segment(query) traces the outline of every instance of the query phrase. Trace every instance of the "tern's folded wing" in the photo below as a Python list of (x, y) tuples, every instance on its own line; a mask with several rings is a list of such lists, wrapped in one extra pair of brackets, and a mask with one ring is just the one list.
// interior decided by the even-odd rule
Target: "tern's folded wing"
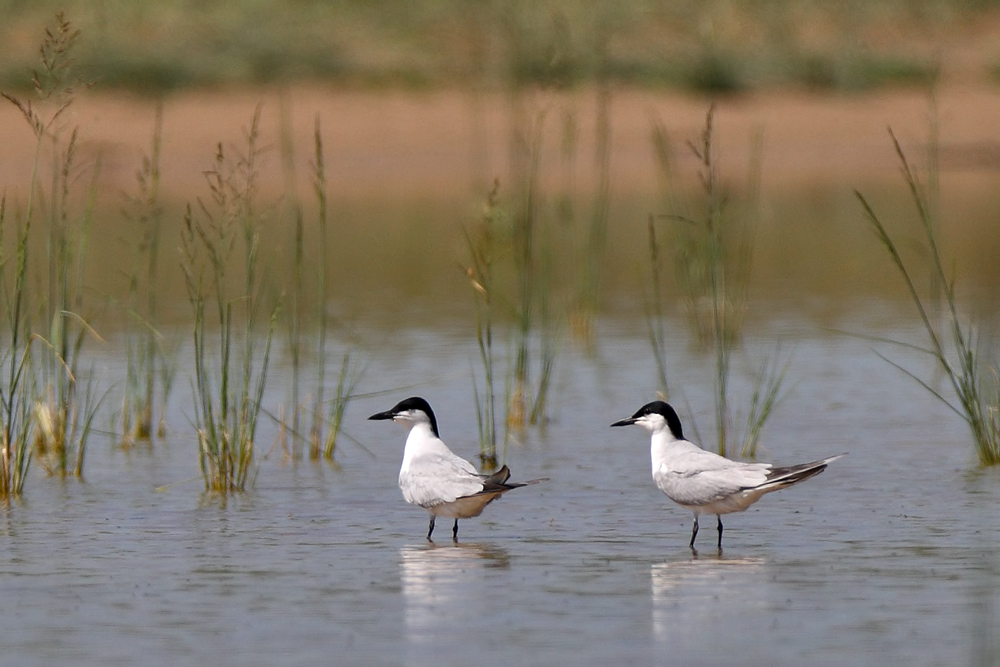
[(475, 473), (475, 469), (467, 462), (456, 457), (452, 458), (431, 453), (413, 460), (406, 471), (400, 474), (399, 485), (404, 497), (408, 502), (426, 507), (452, 502), (461, 497), (475, 494), (483, 491), (483, 478)]
[(693, 450), (672, 457), (661, 465), (654, 475), (657, 485), (674, 501), (684, 505), (697, 505), (709, 503), (746, 489), (757, 487), (766, 481), (769, 464), (748, 464), (731, 460), (702, 450)]
[[(670, 451), (661, 461), (661, 465), (674, 472), (684, 475), (692, 475), (711, 471), (741, 469), (745, 469), (749, 471), (766, 471), (770, 468), (770, 464), (760, 463), (747, 463), (731, 460), (714, 453), (706, 451), (692, 445), (687, 449), (682, 449), (678, 447)], [(761, 475), (761, 482), (765, 477)]]

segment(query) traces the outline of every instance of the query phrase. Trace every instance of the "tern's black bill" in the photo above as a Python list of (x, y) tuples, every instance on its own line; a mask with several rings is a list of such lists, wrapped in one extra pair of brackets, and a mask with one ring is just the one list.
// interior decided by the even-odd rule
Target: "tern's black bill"
[(610, 425), (612, 427), (625, 426), (632, 425), (636, 423), (636, 417), (631, 417), (616, 422)]
[(372, 415), (367, 419), (372, 420), (391, 420), (395, 417), (397, 413), (393, 410), (377, 413)]

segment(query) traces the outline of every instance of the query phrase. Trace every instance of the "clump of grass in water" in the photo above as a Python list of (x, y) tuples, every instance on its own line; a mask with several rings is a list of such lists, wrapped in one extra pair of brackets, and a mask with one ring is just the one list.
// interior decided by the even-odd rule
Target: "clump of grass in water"
[[(544, 247), (540, 250), (542, 219), (538, 212), (540, 162), (546, 112), (540, 110), (532, 123), (524, 122), (518, 109), (512, 141), (512, 179), (515, 184), (511, 207), (510, 256), (516, 283), (513, 311), (516, 322), (512, 371), (507, 392), (507, 430), (522, 430), (527, 423), (540, 424), (544, 422), (549, 389), (556, 356), (555, 331), (550, 311), (551, 269), (551, 253)], [(539, 337), (540, 364), (537, 387), (532, 388), (532, 338), (536, 333)]]
[(126, 343), (127, 361), (125, 391), (121, 411), (122, 445), (127, 446), (152, 438), (155, 421), (159, 420), (155, 432), (162, 437), (165, 433), (165, 408), (177, 369), (164, 349), (162, 334), (157, 329), (157, 295), (161, 218), (162, 210), (159, 202), (160, 160), (162, 137), (163, 107), (159, 103), (156, 110), (151, 153), (143, 157), (141, 169), (137, 172), (138, 194), (128, 199), (132, 209), (128, 215), (141, 227), (142, 235), (135, 253), (135, 261), (128, 275), (129, 289), (127, 308)]
[[(303, 439), (300, 428), (301, 407), (299, 396), (301, 381), (301, 366), (303, 346), (303, 303), (304, 299), (303, 276), (305, 250), (304, 245), (304, 216), (301, 202), (298, 195), (290, 108), (286, 95), (281, 95), (280, 100), (280, 141), (283, 170), (285, 178), (285, 196), (289, 204), (289, 215), (294, 219), (293, 266), (293, 276), (288, 319), (288, 342), (292, 369), (290, 422), (283, 410), (278, 419), (281, 426), (281, 442), (286, 455), (294, 461), (301, 459)], [(290, 431), (292, 438), (292, 447), (288, 447), (287, 436)]]
[(465, 269), (472, 288), (476, 310), (476, 335), (484, 376), (482, 393), (474, 374), (474, 394), (478, 419), (481, 468), (492, 470), (497, 467), (497, 417), (496, 410), (495, 359), (493, 347), (494, 291), (494, 265), (498, 251), (497, 228), (502, 211), (498, 201), (500, 183), (496, 180), (488, 196), (482, 222), (474, 236), (466, 229), (465, 236), (472, 264)]
[[(92, 210), (89, 206), (79, 223), (71, 219), (68, 202), (69, 185), (73, 178), (78, 135), (74, 130), (64, 153), (54, 181), (57, 185), (50, 216), (47, 261), (49, 269), (47, 297), (42, 308), (45, 319), (50, 323), (48, 337), (37, 336), (43, 344), (35, 358), (39, 365), (41, 392), (35, 403), (35, 415), (39, 427), (36, 431), (35, 448), (49, 474), (82, 474), (85, 446), (96, 407), (92, 381), (81, 387), (78, 381), (84, 340), (89, 333), (100, 340), (81, 313), (84, 308), (82, 275)], [(96, 192), (97, 168), (90, 189), (91, 205)], [(70, 461), (74, 457), (75, 463), (70, 471)]]
[(354, 391), (364, 372), (352, 362), (350, 350), (344, 352), (333, 398), (328, 400), (327, 388), (328, 340), (330, 336), (330, 319), (326, 307), (329, 290), (329, 271), (328, 267), (329, 241), (327, 181), (321, 123), (317, 114), (314, 129), (314, 157), (311, 176), (317, 207), (317, 225), (319, 233), (317, 278), (315, 283), (316, 307), (310, 310), (318, 314), (315, 357), (316, 385), (311, 407), (311, 424), (308, 434), (302, 434), (300, 423), (305, 401), (300, 401), (304, 347), (305, 312), (310, 286), (303, 279), (310, 272), (305, 247), (304, 214), (297, 193), (294, 153), (288, 108), (282, 105), (282, 150), (286, 183), (286, 195), (291, 203), (291, 215), (295, 221), (293, 290), (290, 298), (289, 343), (292, 365), (291, 420), (280, 418), (283, 436), (291, 434), (293, 443), (290, 449), (285, 445), (286, 454), (294, 461), (303, 457), (303, 443), (307, 443), (309, 459), (334, 461), (340, 432), (348, 405), (354, 397)]
[[(36, 141), (25, 212), (17, 226), (13, 251), (9, 252), (3, 236), (8, 227), (6, 197), (0, 198), (0, 279), (2, 283), (8, 338), (7, 349), (3, 356), (4, 366), (2, 400), (3, 440), (0, 444), (0, 495), (7, 499), (21, 495), (32, 457), (32, 441), (34, 436), (33, 399), (35, 391), (31, 365), (32, 332), (29, 314), (31, 296), (27, 290), (30, 247), (29, 240), (38, 196), (38, 177), (41, 166), (41, 153), (49, 129), (69, 106), (70, 100), (60, 99), (58, 77), (68, 66), (68, 46), (77, 38), (67, 31), (60, 35), (58, 28), (55, 34), (48, 30), (41, 50), (43, 70), (34, 72), (32, 78), (36, 94), (41, 102), (54, 101), (54, 110), (45, 118), (31, 103), (4, 92), (3, 97), (19, 109), (34, 133)], [(58, 23), (64, 26), (63, 16), (58, 15)]]
[(536, 280), (535, 244), (536, 240), (538, 176), (540, 153), (545, 113), (541, 111), (536, 118), (529, 140), (529, 129), (525, 127), (514, 130), (519, 136), (512, 139), (512, 170), (515, 187), (512, 226), (512, 262), (517, 284), (517, 294), (515, 302), (516, 334), (513, 374), (513, 388), (509, 397), (507, 413), (507, 428), (518, 430), (523, 428), (527, 420), (528, 385), (530, 380), (530, 339), (533, 321), (533, 308)]
[[(313, 442), (322, 443), (322, 448), (318, 450), (326, 461), (334, 461), (338, 440), (348, 405), (355, 396), (356, 387), (363, 374), (363, 369), (356, 366), (352, 363), (350, 351), (344, 353), (338, 377), (335, 396), (330, 402), (326, 418), (323, 424), (327, 429), (325, 434), (315, 428)], [(323, 404), (317, 402), (317, 416)]]
[[(555, 335), (549, 307), (549, 288), (550, 268), (545, 261), (549, 253), (541, 252), (542, 259), (537, 258), (533, 249), (537, 239), (524, 236), (532, 233), (524, 219), (517, 220), (519, 213), (509, 214), (501, 203), (499, 183), (497, 179), (488, 195), (481, 223), (472, 231), (466, 230), (465, 235), (470, 261), (465, 272), (471, 286), (476, 310), (476, 335), (484, 377), (482, 391), (473, 371), (474, 394), (478, 416), (481, 451), (480, 456), (483, 469), (494, 469), (498, 463), (497, 444), (500, 439), (497, 409), (498, 398), (497, 355), (495, 347), (498, 306), (510, 305), (504, 297), (499, 274), (507, 267), (514, 272), (516, 283), (513, 312), (515, 319), (512, 358), (513, 364), (506, 374), (502, 396), (507, 408), (503, 441), (506, 445), (510, 431), (524, 428), (526, 422), (544, 424), (547, 399), (555, 358)], [(540, 368), (533, 399), (529, 398), (530, 369), (529, 358), (535, 328), (539, 328), (538, 337)], [(531, 203), (522, 200), (513, 206), (523, 217)], [(510, 257), (509, 266), (500, 260)], [(526, 278), (522, 273), (525, 269), (531, 274)]]
[[(697, 143), (689, 142), (688, 146), (700, 163), (699, 176), (703, 193), (703, 212), (695, 215), (670, 215), (665, 217), (675, 223), (674, 256), (680, 283), (686, 288), (689, 314), (699, 345), (711, 345), (715, 355), (715, 414), (718, 454), (725, 456), (730, 440), (732, 416), (729, 391), (733, 351), (741, 339), (753, 246), (751, 216), (735, 216), (727, 211), (728, 197), (723, 188), (718, 170), (713, 143), (714, 129), (714, 107), (710, 107), (700, 139)], [(741, 455), (754, 457), (761, 431), (778, 400), (788, 363), (779, 372), (777, 362), (765, 359), (754, 379), (754, 389), (746, 428), (742, 435)], [(654, 352), (661, 389), (666, 395), (667, 385), (665, 336), (662, 323), (664, 312), (659, 282), (661, 273), (659, 245), (652, 216), (649, 223), (650, 260), (654, 287), (647, 309), (648, 334)], [(654, 124), (653, 145), (662, 171), (668, 182), (672, 177), (671, 148), (662, 127)], [(755, 144), (749, 189), (752, 201), (758, 195), (760, 140)]]
[[(195, 419), (199, 442), (199, 458), (206, 489), (225, 492), (244, 490), (254, 467), (254, 440), (259, 418), (278, 306), (273, 307), (262, 355), (258, 358), (258, 321), (262, 304), (258, 266), (259, 222), (255, 206), (260, 148), (258, 144), (260, 111), (258, 106), (246, 135), (246, 152), (233, 161), (227, 157), (220, 142), (213, 167), (206, 175), (211, 193), (211, 208), (199, 199), (197, 215), (189, 204), (185, 220), (182, 266), (189, 300), (194, 313)], [(238, 239), (243, 242), (242, 285), (233, 296), (230, 284), (231, 261)], [(210, 351), (207, 305), (214, 306), (213, 326), (218, 325), (218, 348)], [(232, 358), (241, 354), (238, 365)]]
[[(710, 341), (715, 352), (716, 364), (716, 429), (720, 456), (726, 452), (730, 419), (729, 394), (728, 388), (731, 366), (731, 351), (740, 336), (742, 324), (742, 310), (746, 294), (744, 287), (749, 255), (741, 238), (733, 239), (735, 229), (725, 215), (726, 196), (721, 185), (713, 149), (714, 106), (706, 114), (706, 122), (699, 143), (689, 142), (689, 147), (701, 165), (700, 179), (704, 193), (705, 210), (699, 220), (679, 216), (672, 219), (680, 222), (676, 255), (677, 265), (687, 290), (690, 314), (693, 319), (699, 339), (703, 343)], [(740, 246), (737, 252), (732, 252), (732, 245)], [(709, 319), (705, 323), (705, 308)]]
[(0, 287), (4, 301), (8, 341), (0, 369), (0, 424), (2, 440), (0, 444), (0, 498), (7, 499), (21, 495), (32, 456), (31, 445), (34, 424), (31, 413), (33, 389), (31, 373), (31, 348), (30, 325), (24, 311), (28, 308), (27, 299), (28, 237), (35, 188), (31, 186), (24, 222), (18, 226), (13, 252), (9, 254), (3, 236), (7, 226), (5, 197), (0, 198)]
[[(938, 300), (921, 295), (912, 263), (904, 259), (899, 247), (867, 199), (859, 191), (855, 192), (873, 231), (901, 275), (930, 342), (928, 347), (911, 346), (897, 341), (888, 341), (929, 355), (943, 373), (958, 401), (957, 406), (927, 382), (895, 362), (881, 357), (911, 377), (966, 421), (972, 433), (980, 463), (984, 465), (1000, 465), (1000, 388), (994, 371), (993, 386), (989, 387), (983, 375), (984, 363), (981, 358), (979, 340), (973, 327), (963, 323), (956, 298), (954, 279), (949, 279), (945, 272), (934, 222), (933, 208), (924, 184), (906, 156), (896, 137), (890, 129), (890, 136), (902, 169), (903, 176), (917, 210), (917, 215), (930, 264), (929, 269), (932, 284), (943, 297), (944, 325), (938, 325), (934, 313)], [(942, 326), (947, 328), (947, 333), (941, 330)]]
[(755, 458), (759, 441), (764, 427), (780, 399), (780, 390), (790, 363), (790, 357), (779, 367), (780, 349), (776, 348), (773, 357), (765, 357), (753, 379), (753, 390), (745, 428), (743, 434), (740, 455), (745, 458)]
[[(84, 317), (83, 270), (89, 230), (97, 190), (96, 183), (100, 167), (95, 165), (84, 211), (79, 218), (71, 214), (71, 185), (77, 178), (78, 131), (74, 129), (64, 144), (62, 116), (74, 101), (76, 88), (82, 85), (73, 72), (72, 50), (81, 35), (60, 12), (54, 29), (47, 29), (40, 51), (42, 66), (32, 77), (38, 106), (5, 93), (6, 98), (18, 107), (36, 137), (36, 148), (29, 193), (29, 202), (23, 225), (23, 239), (19, 240), (17, 277), (14, 283), (14, 321), (19, 323), (24, 316), (29, 231), (37, 209), (35, 201), (42, 191), (37, 182), (43, 145), (54, 155), (51, 191), (44, 199), (48, 203), (46, 256), (47, 272), (38, 278), (44, 290), (38, 310), (48, 327), (48, 336), (32, 335), (42, 343), (40, 354), (29, 357), (40, 376), (37, 386), (33, 377), (31, 413), (38, 427), (33, 431), (34, 448), (50, 474), (82, 474), (86, 443), (97, 407), (92, 379), (81, 389), (79, 380), (81, 352), (85, 336), (96, 335)], [(21, 366), (17, 373), (11, 372), (8, 391), (16, 392), (26, 386), (19, 381), (14, 387), (15, 374), (23, 381), (26, 368)], [(11, 349), (11, 361), (19, 355), (16, 342)], [(12, 340), (20, 324), (11, 324)], [(15, 419), (8, 403), (7, 419)], [(46, 118), (38, 109), (51, 108)], [(10, 400), (29, 400), (24, 395), (14, 399), (11, 395)], [(21, 408), (20, 413), (26, 416), (29, 411)]]
[(315, 156), (313, 165), (312, 182), (318, 206), (318, 224), (320, 235), (319, 251), (320, 255), (317, 285), (319, 321), (316, 353), (318, 366), (317, 388), (310, 435), (311, 457), (333, 461), (346, 410), (354, 395), (364, 370), (352, 365), (350, 351), (344, 351), (334, 397), (326, 408), (326, 366), (328, 357), (327, 342), (329, 331), (329, 318), (326, 307), (329, 290), (329, 272), (328, 268), (329, 240), (327, 178), (320, 120), (318, 115), (315, 122), (314, 140)]
[(557, 333), (551, 310), (551, 297), (552, 251), (546, 250), (543, 255), (542, 269), (539, 273), (538, 319), (539, 357), (538, 379), (528, 421), (533, 425), (544, 427), (546, 422), (548, 399), (557, 353)]

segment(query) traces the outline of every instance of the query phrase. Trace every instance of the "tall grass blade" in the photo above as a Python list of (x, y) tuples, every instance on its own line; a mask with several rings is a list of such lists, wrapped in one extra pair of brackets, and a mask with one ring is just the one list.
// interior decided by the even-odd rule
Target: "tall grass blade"
[(341, 433), (346, 412), (348, 405), (355, 396), (355, 390), (363, 375), (365, 369), (359, 369), (352, 366), (350, 352), (345, 352), (338, 377), (336, 394), (331, 404), (328, 417), (328, 429), (324, 442), (323, 457), (330, 462), (334, 460), (339, 437)]
[[(245, 135), (246, 151), (231, 160), (220, 143), (217, 149), (214, 168), (205, 174), (211, 197), (210, 202), (199, 201), (199, 214), (189, 205), (182, 237), (182, 268), (194, 320), (193, 330), (195, 361), (195, 423), (199, 436), (199, 458), (206, 489), (219, 492), (243, 491), (253, 478), (255, 435), (262, 404), (279, 304), (272, 307), (262, 355), (258, 355), (257, 323), (263, 307), (261, 293), (264, 280), (259, 273), (259, 222), (255, 200), (261, 150), (259, 143), (260, 110), (259, 106)], [(209, 333), (205, 307), (212, 301), (219, 344), (211, 351), (206, 344)], [(232, 254), (238, 244), (242, 253), (241, 282), (230, 280)]]
[[(663, 125), (654, 119), (651, 136), (655, 156), (660, 168), (666, 204), (677, 212), (662, 217), (671, 222), (673, 255), (679, 283), (685, 290), (690, 321), (700, 348), (713, 351), (715, 404), (714, 411), (718, 454), (725, 456), (733, 433), (730, 387), (733, 352), (740, 343), (750, 278), (759, 192), (762, 134), (753, 136), (752, 157), (743, 207), (735, 210), (719, 173), (715, 135), (715, 109), (710, 106), (698, 141), (688, 141), (689, 149), (698, 162), (698, 175), (701, 186), (701, 200), (686, 213), (681, 212), (673, 191), (673, 149)], [(667, 396), (665, 316), (661, 288), (661, 255), (655, 220), (651, 215), (648, 226), (652, 291), (646, 298), (647, 333), (653, 353), (661, 392)], [(784, 375), (765, 360), (758, 371), (742, 448), (744, 455), (752, 456), (764, 425), (772, 413)]]
[(665, 309), (663, 304), (662, 283), (662, 265), (661, 254), (653, 216), (650, 214), (648, 222), (648, 238), (649, 258), (651, 270), (651, 294), (647, 297), (646, 308), (646, 314), (647, 332), (654, 357), (658, 378), (659, 390), (664, 400), (668, 400), (669, 390), (666, 356)]
[(493, 470), (497, 464), (497, 431), (494, 339), (494, 301), (495, 295), (494, 266), (498, 253), (498, 224), (502, 213), (499, 203), (499, 182), (495, 181), (488, 195), (481, 223), (473, 234), (465, 230), (466, 243), (471, 263), (465, 270), (472, 291), (476, 316), (476, 337), (484, 378), (482, 392), (473, 372), (473, 382), (479, 432), (481, 468)]
[(159, 201), (163, 123), (163, 102), (156, 106), (150, 153), (142, 158), (142, 165), (136, 174), (138, 193), (128, 199), (132, 210), (126, 215), (141, 228), (141, 236), (135, 254), (136, 259), (128, 275), (129, 287), (126, 333), (126, 355), (127, 361), (125, 391), (121, 413), (123, 446), (130, 446), (139, 441), (149, 440), (154, 432), (154, 423), (159, 423), (155, 431), (162, 434), (164, 422), (163, 412), (172, 384), (172, 378), (168, 376), (171, 367), (163, 346), (163, 337), (157, 328), (160, 240), (162, 216), (162, 206)]
[[(997, 429), (997, 412), (1000, 405), (1000, 391), (995, 381), (989, 394), (984, 376), (985, 365), (980, 356), (978, 340), (972, 325), (963, 324), (964, 318), (960, 313), (954, 282), (947, 277), (940, 251), (933, 210), (934, 206), (916, 170), (909, 161), (891, 128), (889, 134), (899, 161), (902, 175), (916, 209), (918, 222), (929, 261), (932, 295), (928, 297), (921, 294), (911, 262), (905, 260), (898, 245), (868, 200), (859, 192), (855, 192), (870, 228), (896, 268), (903, 281), (929, 342), (929, 347), (923, 351), (931, 354), (958, 401), (955, 406), (940, 392), (897, 363), (889, 362), (912, 378), (939, 400), (962, 416), (970, 428), (980, 463), (984, 465), (1000, 465), (1000, 433)], [(938, 318), (933, 315), (939, 294), (943, 299), (944, 311), (941, 326), (949, 331), (947, 335), (939, 329)], [(931, 183), (936, 184), (936, 175), (931, 174)]]
[(791, 361), (790, 357), (779, 367), (780, 349), (776, 349), (773, 357), (763, 359), (754, 378), (752, 396), (742, 443), (740, 454), (743, 458), (756, 458), (757, 449), (764, 426), (771, 416), (780, 399), (780, 392)]

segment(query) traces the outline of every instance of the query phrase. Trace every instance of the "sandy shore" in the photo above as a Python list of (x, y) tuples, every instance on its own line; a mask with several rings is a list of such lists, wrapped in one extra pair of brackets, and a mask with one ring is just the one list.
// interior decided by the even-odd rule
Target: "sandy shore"
[[(321, 118), (328, 170), (334, 192), (340, 197), (449, 196), (470, 192), (474, 184), (506, 175), (511, 101), (502, 94), (473, 97), (465, 92), (348, 92), (312, 87), (286, 91), (190, 92), (169, 97), (164, 101), (163, 183), (166, 193), (185, 198), (202, 188), (202, 170), (209, 168), (218, 142), (237, 148), (257, 104), (262, 105), (263, 143), (271, 147), (267, 160), (267, 183), (280, 190), (282, 182), (279, 137), (282, 126), (291, 127), (299, 179), (306, 183), (313, 150), (314, 119)], [(716, 104), (716, 144), (723, 172), (743, 178), (750, 160), (754, 135), (763, 136), (762, 184), (765, 189), (795, 188), (825, 183), (865, 184), (897, 177), (897, 162), (886, 130), (890, 125), (910, 153), (918, 157), (928, 135), (933, 107), (925, 91), (893, 90), (846, 96), (778, 92), (720, 99)], [(693, 174), (696, 166), (683, 142), (698, 138), (710, 100), (659, 92), (624, 90), (615, 92), (611, 106), (613, 187), (620, 194), (654, 188), (659, 177), (650, 139), (651, 119), (657, 117), (674, 141), (680, 172)], [(103, 188), (124, 191), (133, 189), (134, 174), (150, 144), (156, 103), (146, 99), (90, 93), (78, 99), (64, 119), (69, 127), (78, 127), (87, 156), (101, 156)], [(943, 89), (937, 99), (942, 159), (946, 172), (975, 180), (1000, 168), (1000, 90), (980, 87)], [(531, 95), (524, 98), (527, 119), (544, 121), (543, 178), (586, 191), (593, 184), (596, 94), (586, 90), (560, 96)], [(0, 104), (0, 185), (9, 193), (23, 193), (33, 158), (33, 136), (13, 104)], [(568, 170), (561, 160), (561, 142), (566, 126), (575, 128), (575, 155)]]

